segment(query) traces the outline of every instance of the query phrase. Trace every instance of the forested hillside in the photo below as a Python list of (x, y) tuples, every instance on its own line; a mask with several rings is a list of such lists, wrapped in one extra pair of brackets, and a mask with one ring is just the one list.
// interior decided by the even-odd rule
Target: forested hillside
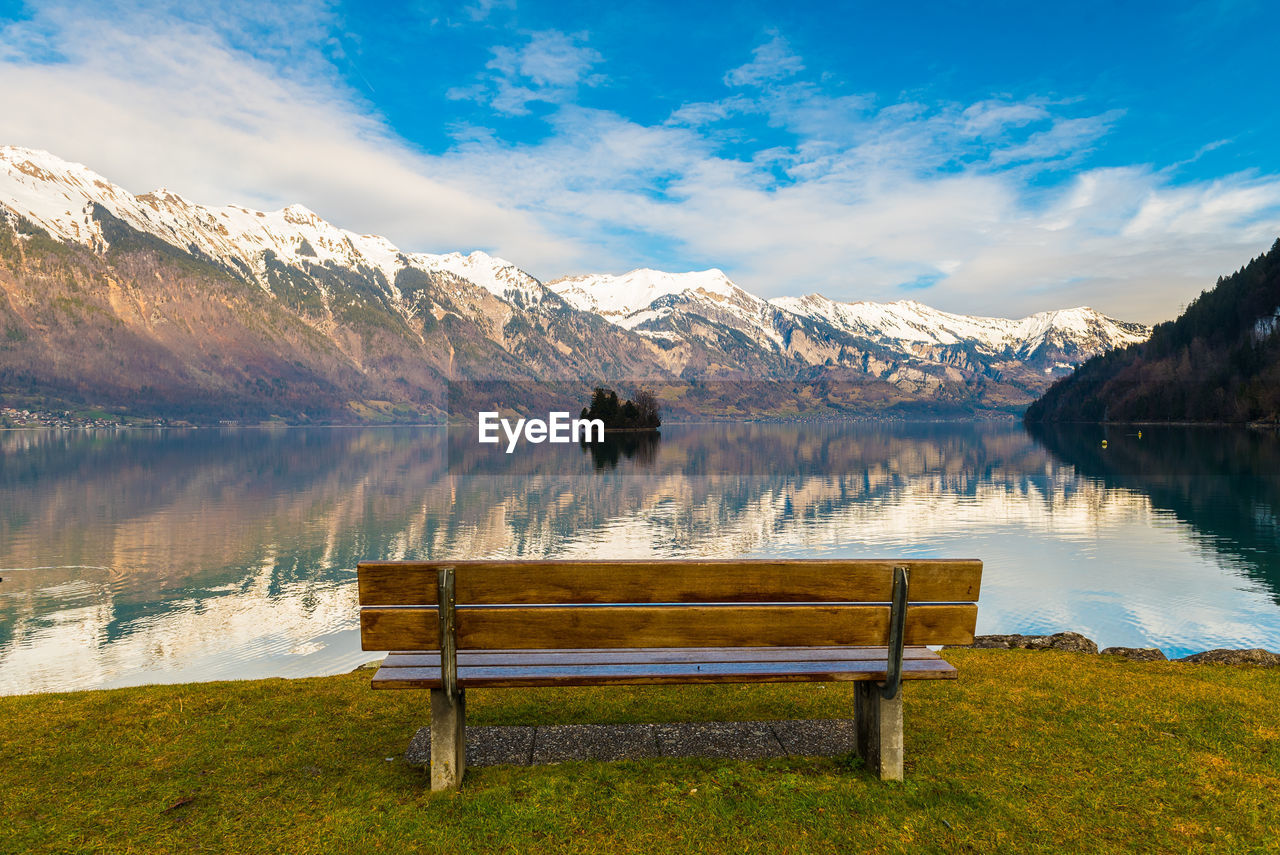
[(1220, 278), (1216, 287), (1201, 294), (1176, 320), (1155, 326), (1149, 341), (1093, 357), (1068, 376), (1054, 384), (1025, 414), (1028, 422), (1079, 421), (1194, 421), (1217, 422), (1280, 421), (1280, 243), (1278, 239), (1269, 251), (1230, 276)]

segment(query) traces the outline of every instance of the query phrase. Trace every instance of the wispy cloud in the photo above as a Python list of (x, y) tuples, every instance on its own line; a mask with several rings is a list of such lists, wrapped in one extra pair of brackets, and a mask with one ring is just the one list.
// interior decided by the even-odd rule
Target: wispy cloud
[(471, 21), (480, 21), (488, 19), (496, 10), (513, 10), (517, 7), (515, 0), (476, 0), (463, 8), (464, 13)]
[(1104, 137), (1112, 127), (1123, 115), (1122, 110), (1111, 110), (1098, 115), (1073, 118), (1054, 117), (1049, 128), (1034, 132), (1022, 142), (998, 149), (992, 153), (991, 160), (994, 166), (1009, 163), (1038, 163), (1043, 165), (1052, 164), (1058, 167), (1077, 161), (1091, 150), (1092, 145)]
[(736, 87), (757, 85), (791, 77), (803, 70), (804, 66), (802, 59), (792, 51), (787, 41), (780, 34), (773, 32), (771, 40), (755, 48), (750, 62), (730, 70), (724, 76), (724, 84)]
[(580, 85), (593, 86), (603, 82), (603, 76), (591, 73), (591, 68), (604, 60), (600, 53), (582, 43), (585, 37), (554, 31), (543, 31), (530, 34), (526, 43), (517, 47), (496, 46), (481, 78), (476, 84), (450, 90), (450, 98), (485, 101), (500, 113), (510, 115), (527, 115), (532, 102), (557, 104), (571, 101)]

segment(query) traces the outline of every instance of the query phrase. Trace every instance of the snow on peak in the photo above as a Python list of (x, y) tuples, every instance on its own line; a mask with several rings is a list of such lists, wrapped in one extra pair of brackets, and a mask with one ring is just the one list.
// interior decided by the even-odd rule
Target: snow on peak
[(0, 146), (0, 205), (25, 218), (57, 238), (91, 247), (101, 241), (100, 229), (91, 216), (92, 206), (95, 202), (111, 209), (120, 204), (133, 203), (132, 195), (81, 164), (65, 161), (47, 152), (12, 146)]
[(314, 212), (300, 204), (294, 203), (283, 208), (280, 213), (285, 221), (297, 225), (317, 225), (321, 220)]
[(179, 194), (163, 186), (146, 194), (142, 194), (136, 197), (138, 200), (151, 199), (171, 204), (175, 204), (187, 206), (192, 206), (193, 204)]
[(1144, 340), (1150, 332), (1145, 326), (1115, 321), (1088, 307), (1048, 311), (1017, 319), (961, 315), (941, 311), (912, 300), (879, 303), (864, 301), (844, 303), (814, 294), (803, 297), (784, 297), (771, 300), (771, 304), (792, 314), (820, 320), (851, 334), (886, 343), (897, 343), (950, 345), (969, 340), (993, 353), (1009, 351), (1025, 356), (1050, 339), (1089, 341), (1091, 346), (1099, 344), (1108, 348)]
[(48, 152), (16, 146), (0, 146), (0, 164), (17, 170), (39, 180), (50, 181), (66, 180), (74, 182), (76, 179), (105, 180), (82, 164), (63, 160)]
[(663, 297), (687, 294), (753, 301), (760, 301), (737, 286), (718, 268), (681, 273), (671, 273), (645, 268), (640, 268), (621, 275), (593, 274), (563, 278), (546, 284), (554, 291), (576, 308), (597, 313), (614, 321), (645, 309)]
[(481, 251), (474, 251), (467, 255), (457, 252), (439, 255), (420, 253), (409, 256), (413, 265), (429, 271), (442, 271), (458, 276), (484, 288), (496, 296), (509, 300), (518, 294), (527, 305), (541, 303), (543, 287), (535, 278), (504, 259), (491, 256)]

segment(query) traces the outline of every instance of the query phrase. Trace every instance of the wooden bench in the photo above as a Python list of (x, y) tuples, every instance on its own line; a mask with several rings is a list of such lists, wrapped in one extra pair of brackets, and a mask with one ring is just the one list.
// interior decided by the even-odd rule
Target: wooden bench
[(664, 561), (540, 561), (360, 562), (358, 576), (363, 650), (392, 650), (372, 679), (373, 689), (431, 689), (431, 789), (457, 788), (465, 773), (465, 693), (467, 688), (755, 682), (855, 681), (856, 750), (882, 779), (902, 779), (902, 680), (956, 678), (956, 669), (924, 646), (973, 642), (982, 565), (978, 560), (899, 561), (847, 560)]

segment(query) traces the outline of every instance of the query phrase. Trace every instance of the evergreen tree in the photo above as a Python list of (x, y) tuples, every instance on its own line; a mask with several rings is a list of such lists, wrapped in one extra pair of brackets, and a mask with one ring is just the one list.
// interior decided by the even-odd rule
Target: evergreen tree
[(614, 390), (602, 387), (598, 387), (594, 390), (590, 406), (582, 410), (582, 419), (599, 419), (603, 421), (606, 429), (656, 430), (661, 424), (659, 406), (655, 397), (646, 390), (641, 390), (634, 400), (621, 401)]

